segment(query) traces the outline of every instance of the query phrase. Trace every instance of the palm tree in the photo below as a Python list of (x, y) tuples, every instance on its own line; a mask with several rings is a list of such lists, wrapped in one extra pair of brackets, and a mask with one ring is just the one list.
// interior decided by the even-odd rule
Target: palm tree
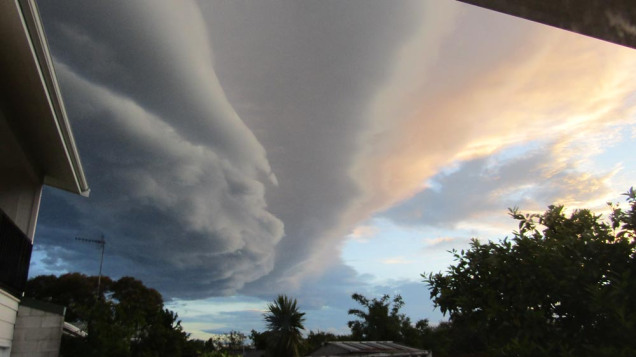
[(274, 355), (278, 357), (295, 357), (299, 356), (298, 350), (301, 340), (301, 334), (300, 330), (304, 329), (303, 323), (305, 319), (304, 317), (305, 313), (300, 312), (297, 307), (297, 303), (296, 299), (291, 299), (284, 295), (280, 295), (271, 303), (267, 305), (268, 311), (264, 316), (268, 328), (274, 337), (273, 346)]

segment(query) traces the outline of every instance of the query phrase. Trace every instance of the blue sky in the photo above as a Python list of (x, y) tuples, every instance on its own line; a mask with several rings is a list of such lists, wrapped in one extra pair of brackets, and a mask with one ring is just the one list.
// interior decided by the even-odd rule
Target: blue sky
[(96, 275), (99, 255), (95, 247), (78, 244), (72, 237), (107, 237), (104, 273), (115, 278), (130, 275), (159, 290), (195, 338), (230, 330), (263, 330), (262, 314), (268, 301), (281, 292), (297, 298), (307, 317), (306, 328), (346, 333), (347, 309), (354, 307), (350, 297), (355, 291), (369, 296), (402, 293), (410, 318), (443, 319), (430, 301), (420, 273), (443, 271), (453, 260), (447, 250), (466, 248), (470, 239), (500, 239), (511, 234), (515, 224), (506, 216), (509, 206), (538, 213), (553, 203), (604, 210), (606, 201), (621, 201), (620, 194), (634, 184), (636, 123), (636, 51), (453, 1), (336, 1), (314, 2), (270, 1), (209, 1), (153, 2), (149, 1), (92, 3), (77, 1), (39, 4), (62, 93), (92, 193), (88, 199), (49, 189), (44, 190), (30, 275), (76, 271)]

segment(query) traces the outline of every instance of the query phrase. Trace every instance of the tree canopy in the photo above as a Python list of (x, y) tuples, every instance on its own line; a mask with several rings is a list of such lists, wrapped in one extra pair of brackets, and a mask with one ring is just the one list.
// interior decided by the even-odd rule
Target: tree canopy
[(608, 221), (586, 209), (576, 210), (568, 215), (563, 206), (550, 206), (544, 214), (522, 214), (516, 209), (510, 209), (510, 216), (518, 222), (519, 230), (514, 232), (512, 238), (499, 241), (483, 243), (474, 239), (467, 251), (453, 251), (455, 262), (445, 273), (423, 275), (430, 288), (430, 295), (435, 304), (444, 314), (448, 314), (453, 328), (468, 331), (473, 352), (481, 351), (490, 355), (523, 356), (557, 355), (561, 356), (588, 355), (636, 355), (636, 281), (636, 193), (631, 189), (626, 194), (629, 208), (624, 210), (615, 205), (610, 205), (612, 212)]
[(289, 298), (285, 295), (279, 295), (274, 301), (267, 306), (268, 311), (264, 316), (268, 328), (274, 341), (270, 346), (273, 347), (273, 351), (269, 351), (275, 356), (280, 357), (294, 357), (299, 356), (299, 348), (302, 338), (301, 331), (304, 327), (303, 323), (305, 319), (304, 317), (305, 313), (300, 312), (297, 306), (297, 300)]
[(426, 319), (420, 320), (413, 324), (410, 318), (399, 311), (404, 305), (404, 301), (400, 295), (396, 295), (392, 298), (388, 295), (384, 295), (380, 298), (374, 298), (370, 300), (361, 294), (356, 293), (351, 296), (358, 304), (362, 305), (364, 309), (351, 309), (347, 312), (358, 319), (349, 321), (348, 325), (351, 330), (351, 334), (350, 339), (358, 341), (391, 341), (403, 343), (413, 347), (424, 348), (428, 347), (427, 343), (430, 341), (431, 330)]
[(359, 303), (365, 309), (350, 309), (347, 313), (359, 319), (349, 321), (348, 325), (351, 330), (353, 340), (368, 341), (385, 341), (389, 340), (394, 341), (399, 341), (403, 340), (400, 334), (400, 331), (403, 320), (409, 319), (398, 312), (404, 304), (402, 297), (397, 294), (392, 300), (389, 295), (383, 295), (380, 299), (374, 298), (370, 300), (361, 294), (356, 293), (352, 295), (352, 299)]
[(131, 277), (124, 277), (116, 281), (102, 276), (100, 296), (97, 292), (97, 277), (91, 277), (77, 273), (69, 273), (58, 277), (51, 275), (35, 277), (27, 282), (26, 296), (67, 306), (65, 320), (75, 324), (86, 330), (88, 334), (86, 338), (65, 337), (62, 342), (61, 352), (62, 356), (181, 356), (188, 337), (181, 327), (177, 314), (164, 308), (162, 296), (156, 290), (144, 286), (142, 282)]

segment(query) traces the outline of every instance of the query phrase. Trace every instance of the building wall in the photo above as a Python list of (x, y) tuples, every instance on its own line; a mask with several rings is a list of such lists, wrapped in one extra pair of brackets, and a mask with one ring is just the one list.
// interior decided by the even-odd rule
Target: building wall
[(14, 335), (14, 327), (16, 320), (16, 315), (18, 310), (19, 300), (1, 289), (0, 290), (0, 357), (8, 356), (11, 348)]
[(27, 154), (20, 145), (12, 130), (8, 120), (0, 107), (0, 207), (27, 236), (33, 240), (39, 207), (42, 188), (42, 180), (35, 171)]
[(21, 304), (18, 311), (15, 327), (13, 345), (11, 353), (11, 357), (58, 357), (59, 353), (64, 322), (64, 318), (63, 307), (61, 313), (48, 311), (42, 309)]

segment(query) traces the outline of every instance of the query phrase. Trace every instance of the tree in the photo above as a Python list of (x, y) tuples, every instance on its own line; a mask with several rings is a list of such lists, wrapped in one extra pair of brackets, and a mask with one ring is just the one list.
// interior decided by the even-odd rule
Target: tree
[(213, 347), (215, 351), (231, 353), (235, 353), (239, 352), (243, 349), (246, 338), (246, 335), (241, 332), (232, 330), (232, 331), (223, 334), (219, 334), (213, 337), (208, 340)]
[(246, 335), (241, 332), (232, 330), (226, 335), (227, 337), (227, 348), (230, 350), (237, 351), (241, 350), (244, 346), (246, 338)]
[(371, 300), (360, 294), (354, 293), (351, 298), (364, 307), (364, 310), (356, 309), (349, 309), (348, 314), (356, 316), (358, 320), (349, 321), (348, 325), (351, 330), (353, 340), (379, 341), (385, 341), (408, 342), (413, 343), (416, 338), (416, 329), (412, 325), (410, 318), (399, 312), (404, 304), (402, 297), (398, 294), (391, 299), (389, 295), (383, 295), (380, 299), (374, 298)]
[(273, 339), (272, 336), (273, 333), (271, 331), (259, 332), (253, 329), (252, 328), (250, 335), (250, 339), (252, 340), (254, 347), (258, 350), (264, 350), (268, 349), (268, 345), (271, 340)]
[[(68, 273), (58, 277), (54, 275), (43, 275), (32, 278), (27, 282), (25, 296), (55, 303), (65, 306), (67, 308), (65, 316), (65, 320), (71, 323), (86, 323), (90, 311), (90, 307), (94, 306), (98, 300), (97, 289), (97, 277), (91, 277), (78, 273)], [(103, 277), (101, 283), (102, 291), (108, 291), (113, 282), (109, 277)]]
[(297, 303), (295, 299), (291, 299), (284, 295), (279, 295), (274, 301), (267, 306), (268, 311), (264, 316), (268, 328), (272, 333), (274, 340), (270, 346), (274, 356), (281, 357), (294, 357), (299, 356), (299, 348), (302, 338), (300, 330), (304, 329), (303, 323), (305, 319), (304, 317), (305, 313), (300, 312), (297, 307)]
[(519, 224), (511, 239), (484, 243), (474, 240), (467, 251), (453, 251), (455, 262), (446, 273), (423, 275), (430, 289), (431, 298), (444, 314), (449, 314), (452, 328), (470, 332), (472, 352), (481, 351), (494, 355), (536, 356), (545, 355), (636, 355), (636, 277), (636, 238), (634, 231), (636, 220), (636, 193), (631, 189), (626, 193), (629, 209), (624, 211), (616, 205), (611, 205), (612, 213), (607, 221), (587, 210), (575, 210), (568, 217), (562, 206), (550, 206), (544, 214), (522, 214), (516, 209), (511, 209), (510, 214)]
[(321, 347), (328, 342), (333, 341), (351, 341), (352, 337), (349, 335), (336, 335), (332, 333), (328, 332), (320, 331), (310, 331), (304, 341), (304, 351), (303, 355), (307, 355)]
[(77, 273), (71, 273), (57, 277), (50, 275), (33, 278), (27, 282), (26, 296), (67, 306), (66, 320), (87, 330), (88, 336), (84, 338), (63, 338), (61, 350), (63, 356), (142, 356), (146, 357), (167, 355), (180, 357), (189, 336), (183, 330), (176, 313), (164, 308), (162, 296), (155, 290), (144, 286), (142, 282), (131, 277), (124, 277), (114, 282), (109, 277), (102, 277), (100, 295), (97, 294), (97, 277), (90, 277)]

